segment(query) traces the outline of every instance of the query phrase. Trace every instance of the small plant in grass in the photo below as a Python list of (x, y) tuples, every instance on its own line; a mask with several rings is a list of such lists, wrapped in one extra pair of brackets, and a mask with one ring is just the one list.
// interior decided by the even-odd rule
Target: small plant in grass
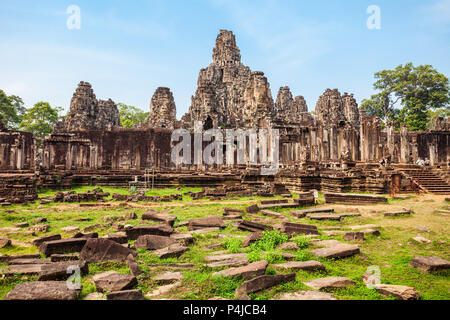
[(298, 235), (291, 238), (291, 241), (297, 244), (300, 249), (303, 249), (308, 247), (310, 243), (310, 238), (309, 238), (304, 235)]
[(225, 298), (229, 299), (233, 299), (234, 297), (235, 291), (239, 285), (243, 282), (243, 279), (242, 279), (238, 277), (231, 277), (215, 276), (212, 278), (214, 283), (212, 291), (213, 291), (215, 295)]
[(272, 264), (277, 263), (279, 263), (283, 261), (282, 253), (274, 251), (269, 251), (271, 252), (267, 252), (264, 256), (264, 260), (265, 260)]
[(251, 245), (252, 250), (257, 250), (268, 251), (273, 250), (276, 246), (289, 240), (289, 237), (285, 234), (280, 233), (278, 230), (267, 230), (263, 232), (262, 237), (261, 239), (255, 242)]
[(253, 250), (248, 253), (247, 256), (248, 259), (251, 263), (263, 260), (263, 256), (261, 250), (257, 249), (255, 250)]
[(295, 254), (295, 260), (298, 261), (306, 261), (311, 260), (313, 259), (313, 255), (310, 253), (303, 250), (298, 250)]
[(242, 240), (238, 238), (228, 237), (230, 238), (226, 238), (223, 243), (223, 247), (229, 251), (231, 253), (238, 253), (239, 251), (242, 246)]

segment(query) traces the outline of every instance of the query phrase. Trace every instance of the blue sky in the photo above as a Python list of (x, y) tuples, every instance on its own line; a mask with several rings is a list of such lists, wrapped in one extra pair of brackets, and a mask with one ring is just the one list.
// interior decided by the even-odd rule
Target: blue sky
[[(290, 0), (228, 1), (224, 0), (88, 1), (41, 1), (0, 0), (0, 89), (22, 97), (28, 107), (39, 101), (48, 101), (54, 106), (62, 106), (68, 110), (72, 95), (80, 80), (92, 83), (97, 98), (134, 105), (148, 112), (151, 97), (158, 86), (170, 87), (175, 97), (178, 119), (186, 112), (190, 104), (190, 97), (194, 94), (199, 70), (211, 63), (215, 39), (220, 29), (232, 30), (236, 36), (243, 63), (255, 71), (263, 71), (269, 79), (274, 100), (280, 86), (289, 86), (294, 95), (304, 95), (310, 110), (314, 110), (317, 99), (326, 88), (337, 88), (342, 92), (354, 93), (358, 102), (372, 94), (373, 73), (411, 61), (415, 64), (431, 64), (439, 71), (450, 77), (450, 0), (328, 0), (306, 1)], [(69, 16), (65, 10), (71, 5), (77, 5), (81, 10), (81, 30), (69, 30), (65, 24)], [(381, 30), (369, 30), (365, 24), (369, 16), (366, 11), (371, 4), (381, 8)]]

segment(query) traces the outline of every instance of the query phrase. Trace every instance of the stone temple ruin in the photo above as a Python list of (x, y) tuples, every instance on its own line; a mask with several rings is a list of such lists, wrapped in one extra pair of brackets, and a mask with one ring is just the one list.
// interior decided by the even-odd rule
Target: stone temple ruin
[[(412, 191), (419, 187), (425, 192), (450, 193), (449, 149), (450, 127), (447, 119), (437, 119), (430, 130), (423, 132), (411, 132), (404, 126), (396, 133), (392, 124), (383, 129), (379, 118), (369, 116), (359, 108), (352, 94), (326, 89), (316, 102), (315, 113), (310, 113), (303, 97), (293, 95), (288, 87), (281, 87), (274, 101), (268, 80), (261, 71), (254, 71), (241, 63), (241, 54), (232, 31), (221, 30), (214, 46), (212, 64), (200, 70), (196, 90), (187, 113), (180, 120), (176, 120), (176, 105), (170, 88), (159, 87), (151, 98), (149, 119), (132, 129), (121, 127), (117, 105), (111, 100), (97, 100), (91, 85), (86, 82), (80, 82), (71, 100), (69, 114), (64, 120), (56, 124), (53, 133), (38, 144), (30, 133), (0, 129), (0, 171), (1, 175), (0, 196), (3, 202), (33, 199), (35, 187), (67, 188), (73, 185), (100, 185), (127, 186), (131, 180), (146, 182), (150, 174), (156, 187), (175, 185), (219, 187), (243, 186), (249, 189), (265, 186), (298, 192), (314, 189), (331, 192), (360, 191), (380, 193)], [(237, 128), (278, 129), (280, 133), (279, 158), (281, 167), (275, 175), (261, 176), (256, 165), (175, 165), (171, 160), (171, 135), (174, 129), (182, 128), (193, 131), (196, 121), (202, 121), (204, 130), (215, 128), (223, 130)], [(414, 165), (419, 158), (430, 160), (430, 166), (425, 168)]]

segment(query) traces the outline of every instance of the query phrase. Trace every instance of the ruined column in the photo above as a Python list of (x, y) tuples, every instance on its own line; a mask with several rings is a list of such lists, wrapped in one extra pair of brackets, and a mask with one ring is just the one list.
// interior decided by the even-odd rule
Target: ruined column
[(400, 131), (400, 136), (401, 140), (400, 147), (400, 162), (403, 163), (408, 163), (409, 159), (409, 153), (408, 134), (408, 127), (404, 125), (402, 125)]
[(389, 155), (391, 156), (391, 160), (394, 161), (395, 140), (395, 130), (394, 125), (392, 121), (387, 121), (387, 125), (386, 129), (387, 135), (387, 144)]

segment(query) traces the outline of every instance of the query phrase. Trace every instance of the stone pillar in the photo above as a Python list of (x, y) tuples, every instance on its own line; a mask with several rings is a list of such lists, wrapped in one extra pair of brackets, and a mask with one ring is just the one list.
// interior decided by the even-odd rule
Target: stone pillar
[(401, 141), (400, 146), (400, 162), (403, 163), (408, 163), (409, 157), (409, 153), (408, 134), (408, 127), (403, 125), (402, 126), (400, 132)]
[(392, 121), (388, 121), (387, 124), (386, 130), (387, 134), (387, 145), (389, 154), (391, 157), (391, 161), (394, 161), (395, 140), (395, 130), (394, 125)]

